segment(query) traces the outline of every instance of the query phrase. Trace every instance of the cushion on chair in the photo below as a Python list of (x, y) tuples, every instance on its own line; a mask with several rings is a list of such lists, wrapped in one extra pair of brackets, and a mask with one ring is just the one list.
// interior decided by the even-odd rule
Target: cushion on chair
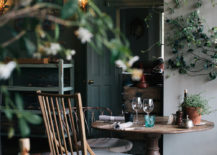
[(132, 142), (128, 141), (128, 140), (113, 138), (98, 138), (94, 139), (88, 139), (87, 141), (91, 148), (96, 149), (107, 150), (113, 152), (127, 152), (131, 150), (133, 146)]
[(112, 152), (104, 150), (97, 149), (93, 149), (93, 151), (95, 154), (96, 155), (131, 155), (129, 154), (124, 153)]

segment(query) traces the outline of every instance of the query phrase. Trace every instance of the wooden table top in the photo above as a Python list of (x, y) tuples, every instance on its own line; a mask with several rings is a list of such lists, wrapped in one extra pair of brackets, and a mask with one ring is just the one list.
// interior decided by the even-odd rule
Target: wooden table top
[(204, 124), (203, 125), (195, 126), (194, 127), (189, 129), (183, 128), (178, 128), (178, 126), (176, 125), (167, 125), (167, 123), (168, 117), (166, 116), (164, 117), (156, 117), (156, 119), (155, 126), (151, 128), (147, 128), (144, 126), (143, 125), (144, 120), (139, 123), (138, 125), (134, 124), (134, 125), (124, 130), (118, 130), (114, 129), (112, 125), (115, 122), (109, 122), (97, 121), (92, 123), (92, 127), (97, 129), (104, 130), (119, 132), (136, 133), (140, 133), (147, 134), (145, 133), (162, 134), (178, 134), (192, 132), (196, 132), (208, 130), (214, 128), (214, 124), (215, 123), (204, 120), (200, 121)]

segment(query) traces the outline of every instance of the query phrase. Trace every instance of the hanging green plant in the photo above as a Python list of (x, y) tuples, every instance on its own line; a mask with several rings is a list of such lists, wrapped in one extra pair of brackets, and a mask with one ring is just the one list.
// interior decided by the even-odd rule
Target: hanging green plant
[[(186, 16), (180, 16), (176, 18), (167, 19), (166, 22), (170, 27), (172, 31), (168, 35), (167, 39), (169, 47), (171, 47), (171, 52), (173, 53), (173, 57), (170, 59), (168, 61), (169, 68), (177, 70), (182, 74), (187, 74), (193, 76), (204, 75), (208, 75), (211, 80), (215, 79), (217, 75), (217, 27), (212, 27), (207, 33), (204, 29), (205, 21), (201, 19), (199, 15), (199, 10), (193, 12)], [(199, 0), (194, 4), (196, 8), (201, 7), (203, 1)]]

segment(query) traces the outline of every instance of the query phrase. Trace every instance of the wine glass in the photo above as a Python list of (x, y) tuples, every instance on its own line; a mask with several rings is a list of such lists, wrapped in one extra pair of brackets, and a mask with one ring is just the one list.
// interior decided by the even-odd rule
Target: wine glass
[(142, 108), (142, 101), (141, 97), (135, 97), (132, 99), (131, 106), (132, 104), (132, 108), (136, 113), (136, 118), (134, 122), (134, 123), (138, 123), (138, 110)]
[(153, 111), (154, 107), (153, 99), (144, 99), (143, 102), (143, 110), (146, 114), (147, 112), (148, 117), (150, 112), (151, 113)]

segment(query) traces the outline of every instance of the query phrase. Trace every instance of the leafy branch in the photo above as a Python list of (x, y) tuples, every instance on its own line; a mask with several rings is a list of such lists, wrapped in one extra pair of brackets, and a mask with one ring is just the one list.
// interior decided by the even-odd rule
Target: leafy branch
[[(20, 130), (21, 136), (24, 137), (29, 135), (30, 133), (30, 129), (28, 124), (33, 124), (37, 125), (41, 123), (42, 121), (41, 117), (28, 111), (24, 110), (23, 103), (22, 99), (19, 94), (15, 94), (15, 103), (13, 102), (9, 93), (7, 90), (7, 88), (3, 86), (1, 86), (0, 89), (0, 91), (4, 97), (4, 99), (5, 101), (3, 106), (0, 106), (0, 110), (4, 112), (10, 123), (12, 121), (13, 119), (13, 115), (14, 115), (18, 118), (18, 122)], [(11, 123), (11, 125), (8, 130), (8, 136), (9, 138), (13, 137), (14, 133), (15, 133), (13, 124)]]
[[(91, 0), (89, 0), (86, 12), (79, 7), (78, 1), (74, 0), (69, 0), (62, 6), (56, 4), (39, 2), (37, 1), (23, 1), (17, 1), (11, 6), (7, 12), (0, 16), (0, 33), (4, 33), (6, 29), (9, 37), (0, 43), (0, 64), (8, 56), (14, 59), (21, 57), (39, 57), (55, 55), (65, 58), (71, 58), (70, 54), (74, 52), (73, 49), (68, 49), (59, 43), (60, 41), (59, 37), (63, 26), (73, 29), (75, 36), (81, 39), (81, 43), (87, 43), (98, 53), (105, 51), (111, 52), (111, 57), (112, 63), (118, 59), (127, 60), (131, 57), (131, 53), (128, 42), (124, 36), (119, 30), (115, 28), (111, 18), (100, 10)], [(5, 99), (4, 105), (0, 106), (0, 110), (4, 112), (9, 121), (13, 121), (15, 115), (17, 117), (20, 130), (22, 136), (27, 136), (30, 132), (28, 124), (38, 124), (42, 121), (38, 116), (29, 112), (24, 109), (23, 102), (19, 95), (15, 95), (15, 101), (13, 101), (6, 87), (1, 82), (1, 91)], [(13, 125), (9, 130), (9, 137), (13, 136), (14, 130)], [(80, 30), (85, 31), (85, 34), (90, 36), (79, 36), (78, 31)], [(2, 80), (1, 75), (1, 69), (0, 72), (0, 80)], [(47, 28), (46, 25), (47, 21), (49, 23)], [(15, 49), (14, 48), (13, 44), (16, 44)], [(2, 69), (5, 66), (1, 66)]]

